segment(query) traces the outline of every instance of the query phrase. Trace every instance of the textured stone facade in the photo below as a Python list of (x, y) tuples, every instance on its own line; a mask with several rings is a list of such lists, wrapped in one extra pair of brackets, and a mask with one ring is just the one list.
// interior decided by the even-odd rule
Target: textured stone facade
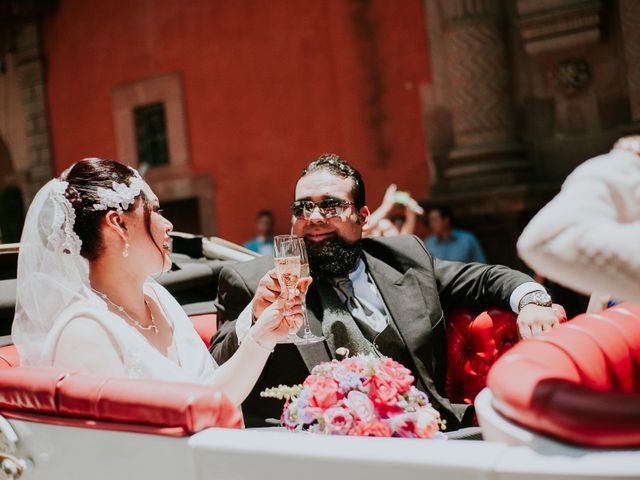
[(464, 187), (472, 187), (489, 182), (495, 184), (511, 180), (514, 173), (528, 166), (526, 160), (521, 155), (522, 149), (515, 139), (514, 113), (511, 98), (511, 76), (507, 61), (507, 53), (502, 27), (503, 15), (501, 3), (488, 1), (469, 2), (464, 0), (440, 0), (439, 5), (443, 16), (444, 30), (443, 43), (446, 55), (446, 73), (450, 90), (449, 101), (452, 115), (454, 147), (449, 153), (445, 175), (452, 184)]
[(555, 193), (566, 176), (583, 161), (610, 149), (616, 139), (637, 125), (640, 109), (640, 36), (640, 2), (629, 0), (606, 2), (598, 0), (528, 0), (464, 1), (424, 0), (434, 83), (422, 91), (429, 151), (436, 170), (429, 202), (437, 204), (449, 204), (462, 225), (477, 231), (491, 261), (521, 266), (515, 252), (515, 243), (521, 230), (533, 214)]

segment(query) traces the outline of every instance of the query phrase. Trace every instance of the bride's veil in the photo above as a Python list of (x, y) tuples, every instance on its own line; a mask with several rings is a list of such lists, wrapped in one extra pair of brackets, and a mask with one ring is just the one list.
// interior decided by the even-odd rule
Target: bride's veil
[(12, 330), (12, 338), (18, 350), (21, 365), (38, 365), (46, 336), (63, 310), (76, 301), (90, 300), (91, 296), (87, 288), (89, 280), (89, 264), (80, 254), (81, 242), (74, 231), (75, 213), (71, 204), (64, 195), (68, 182), (55, 179), (48, 182), (37, 194), (28, 210), (21, 239), (18, 263), (16, 309)]

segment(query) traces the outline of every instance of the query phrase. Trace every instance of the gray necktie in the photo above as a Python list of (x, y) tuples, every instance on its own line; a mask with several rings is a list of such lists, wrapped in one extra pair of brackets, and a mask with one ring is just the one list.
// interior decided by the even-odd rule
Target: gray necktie
[(347, 277), (338, 277), (333, 279), (333, 284), (346, 298), (345, 305), (355, 319), (362, 321), (367, 325), (375, 329), (375, 326), (380, 324), (381, 320), (386, 322), (385, 316), (376, 308), (364, 299), (360, 298), (355, 295), (352, 281)]
[(325, 337), (328, 348), (332, 358), (338, 358), (337, 351), (341, 346), (348, 349), (351, 355), (355, 355), (359, 353), (366, 354), (372, 352), (372, 343), (365, 338), (356, 321), (342, 302), (338, 296), (332, 284), (323, 279), (319, 279), (316, 284), (316, 288), (318, 292), (323, 311), (322, 316), (322, 332)]

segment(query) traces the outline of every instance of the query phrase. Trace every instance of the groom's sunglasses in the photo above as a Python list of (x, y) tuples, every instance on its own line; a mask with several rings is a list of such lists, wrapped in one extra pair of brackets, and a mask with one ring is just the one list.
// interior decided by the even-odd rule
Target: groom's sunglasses
[(293, 214), (295, 218), (308, 220), (310, 218), (317, 207), (321, 215), (326, 219), (339, 216), (355, 203), (336, 199), (326, 199), (318, 202), (315, 202), (307, 200), (300, 200), (292, 203), (291, 208)]

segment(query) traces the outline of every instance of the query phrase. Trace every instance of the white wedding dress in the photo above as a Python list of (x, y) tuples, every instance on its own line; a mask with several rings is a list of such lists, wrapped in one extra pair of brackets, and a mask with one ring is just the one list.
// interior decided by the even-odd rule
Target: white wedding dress
[[(58, 341), (65, 328), (75, 319), (83, 318), (93, 320), (96, 328), (102, 328), (109, 336), (117, 354), (122, 360), (126, 378), (150, 378), (171, 381), (183, 381), (207, 385), (211, 383), (216, 364), (185, 313), (173, 296), (162, 286), (154, 282), (147, 282), (144, 286), (145, 294), (156, 301), (173, 329), (173, 340), (178, 362), (174, 362), (151, 345), (141, 333), (119, 316), (109, 310), (106, 303), (91, 291), (86, 294), (95, 296), (91, 302), (77, 302), (64, 310), (58, 318), (43, 344), (41, 365), (55, 365)], [(81, 358), (77, 364), (82, 365)]]

